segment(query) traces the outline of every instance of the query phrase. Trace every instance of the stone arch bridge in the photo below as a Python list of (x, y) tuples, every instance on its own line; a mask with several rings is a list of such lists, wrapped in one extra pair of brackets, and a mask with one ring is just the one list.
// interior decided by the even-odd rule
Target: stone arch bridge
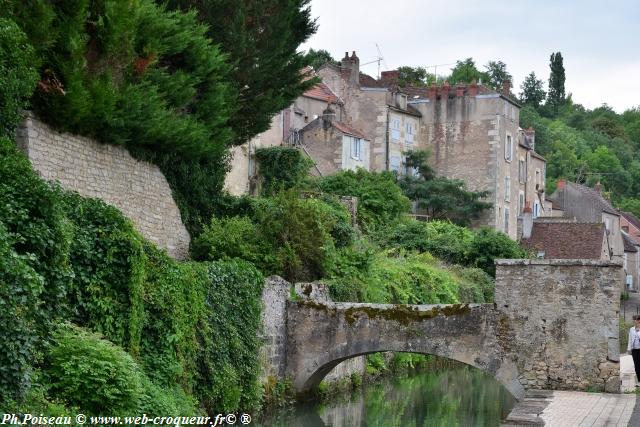
[(281, 296), (265, 300), (265, 375), (290, 378), (299, 395), (313, 390), (327, 374), (342, 361), (358, 356), (381, 351), (394, 351), (430, 354), (456, 360), (483, 370), (496, 378), (519, 400), (527, 389), (559, 389), (578, 390), (593, 389), (620, 392), (618, 323), (621, 276), (621, 264), (606, 261), (564, 260), (502, 260), (497, 263), (495, 304), (427, 305), (415, 306), (375, 304), (335, 303), (318, 294), (323, 285), (311, 284), (296, 285), (301, 297), (295, 302), (288, 299), (288, 283), (268, 284), (264, 295)]

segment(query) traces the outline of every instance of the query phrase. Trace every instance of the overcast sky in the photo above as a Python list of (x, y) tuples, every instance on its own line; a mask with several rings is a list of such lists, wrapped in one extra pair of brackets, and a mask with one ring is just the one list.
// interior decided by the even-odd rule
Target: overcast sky
[[(483, 1), (461, 0), (436, 1), (416, 0), (311, 0), (312, 16), (316, 18), (320, 29), (301, 48), (327, 49), (336, 59), (342, 58), (345, 51), (356, 51), (362, 64), (378, 59), (377, 43), (384, 59), (381, 70), (394, 69), (402, 65), (427, 67), (472, 57), (480, 70), (490, 60), (503, 60), (514, 79), (515, 93), (519, 93), (522, 80), (532, 71), (547, 84), (549, 74), (549, 57), (552, 52), (562, 52), (566, 74), (566, 91), (573, 93), (573, 101), (591, 109), (606, 103), (619, 112), (640, 105), (640, 0), (539, 0)], [(373, 76), (378, 72), (377, 63), (361, 66), (362, 71)], [(438, 74), (448, 74), (452, 65), (438, 66)]]

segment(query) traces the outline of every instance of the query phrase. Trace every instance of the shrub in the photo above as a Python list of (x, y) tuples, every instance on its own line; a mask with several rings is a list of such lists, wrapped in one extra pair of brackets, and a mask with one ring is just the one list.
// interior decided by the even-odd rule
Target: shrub
[(0, 136), (11, 136), (21, 118), (21, 110), (26, 107), (38, 81), (37, 64), (33, 47), (29, 43), (26, 36), (18, 26), (11, 19), (0, 18)]
[(140, 405), (143, 392), (142, 375), (132, 357), (123, 350), (95, 334), (68, 324), (60, 327), (54, 334), (54, 342), (48, 354), (49, 367), (46, 372), (50, 382), (50, 392), (70, 405), (74, 405), (91, 414), (134, 414)]
[(217, 218), (213, 217), (209, 225), (205, 227), (202, 234), (192, 243), (192, 255), (199, 260), (214, 260), (239, 258), (249, 261), (267, 272), (275, 271), (275, 259), (271, 254), (271, 248), (261, 235), (257, 226), (247, 217)]
[(495, 259), (504, 258), (525, 258), (529, 257), (528, 252), (524, 250), (514, 241), (504, 234), (487, 228), (484, 228), (475, 233), (475, 237), (471, 246), (469, 253), (469, 258), (476, 267), (480, 268), (495, 278)]
[(255, 154), (259, 165), (259, 171), (262, 183), (262, 194), (269, 195), (292, 188), (301, 186), (308, 176), (310, 167), (313, 165), (313, 161), (305, 155), (299, 149), (284, 147), (271, 147), (257, 149)]
[(402, 191), (395, 181), (395, 176), (389, 172), (368, 172), (361, 168), (356, 171), (342, 171), (336, 174), (319, 179), (317, 183), (320, 190), (331, 194), (358, 197), (358, 223), (366, 231), (371, 231), (397, 219), (403, 214), (409, 212), (410, 206), (409, 200), (403, 195)]

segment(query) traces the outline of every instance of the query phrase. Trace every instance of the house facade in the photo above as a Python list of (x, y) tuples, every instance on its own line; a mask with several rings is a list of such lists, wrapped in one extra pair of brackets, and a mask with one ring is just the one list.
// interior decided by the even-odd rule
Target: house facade
[(554, 216), (560, 216), (574, 218), (579, 222), (600, 222), (604, 224), (612, 260), (622, 261), (624, 257), (624, 245), (621, 227), (620, 214), (602, 195), (602, 190), (599, 183), (593, 189), (580, 184), (558, 180), (556, 191), (549, 198), (553, 205)]
[(231, 151), (231, 168), (225, 179), (225, 188), (233, 195), (253, 194), (256, 174), (255, 149), (264, 148), (283, 145), (297, 145), (300, 141), (300, 130), (317, 118), (322, 116), (324, 110), (331, 105), (338, 121), (343, 120), (343, 103), (324, 83), (319, 83), (296, 99), (294, 103), (273, 117), (270, 128), (242, 146), (234, 147)]
[(439, 176), (463, 180), (471, 191), (487, 191), (491, 207), (474, 225), (490, 226), (516, 239), (518, 219), (528, 201), (533, 206), (535, 217), (545, 215), (545, 159), (535, 152), (535, 134), (532, 129), (522, 130), (518, 126), (520, 105), (508, 96), (509, 88), (505, 86), (500, 93), (478, 84), (449, 86), (448, 82), (441, 86), (423, 87), (398, 87), (398, 70), (383, 72), (379, 81), (359, 71), (359, 60), (354, 52), (342, 59), (339, 65), (325, 64), (318, 72), (324, 83), (344, 101), (346, 121), (370, 136), (372, 153), (370, 169), (376, 171), (393, 170), (401, 174), (406, 172), (404, 152), (411, 150), (428, 149), (431, 153), (430, 162)]

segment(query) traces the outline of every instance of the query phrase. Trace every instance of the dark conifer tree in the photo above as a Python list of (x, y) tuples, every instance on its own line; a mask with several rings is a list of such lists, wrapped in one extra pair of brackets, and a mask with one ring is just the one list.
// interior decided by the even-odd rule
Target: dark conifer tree
[(547, 100), (548, 105), (554, 110), (565, 102), (566, 97), (565, 90), (565, 72), (563, 64), (563, 59), (561, 53), (557, 52), (558, 53), (552, 53), (550, 59), (550, 73)]
[(237, 110), (230, 122), (236, 137), (234, 144), (241, 144), (269, 128), (272, 116), (290, 104), (305, 90), (315, 84), (315, 80), (302, 81), (301, 70), (311, 62), (312, 58), (298, 52), (299, 46), (316, 31), (317, 27), (311, 16), (308, 0), (169, 0), (168, 7), (186, 10), (197, 8), (200, 20), (208, 25), (210, 37), (222, 47), (233, 67), (231, 78), (240, 94)]

